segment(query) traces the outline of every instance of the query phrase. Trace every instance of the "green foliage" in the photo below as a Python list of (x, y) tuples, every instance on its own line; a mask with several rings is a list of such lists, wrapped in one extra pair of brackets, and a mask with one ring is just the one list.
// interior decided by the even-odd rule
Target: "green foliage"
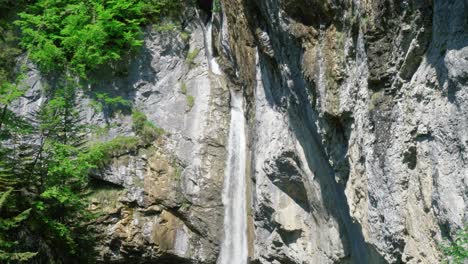
[(86, 196), (88, 203), (93, 203), (93, 204), (97, 202), (100, 206), (96, 209), (99, 210), (98, 214), (106, 213), (103, 210), (108, 212), (114, 210), (118, 205), (119, 201), (119, 197), (123, 194), (125, 194), (125, 190), (119, 186), (111, 185), (112, 184), (107, 184), (101, 181), (96, 180), (91, 182), (90, 188), (90, 192)]
[(186, 200), (185, 201), (184, 200), (180, 206), (180, 209), (184, 211), (188, 210), (192, 205), (192, 203)]
[(19, 241), (12, 241), (8, 239), (8, 235), (12, 233), (17, 227), (29, 217), (31, 209), (26, 210), (13, 217), (5, 218), (6, 215), (10, 215), (12, 212), (5, 209), (8, 199), (12, 193), (14, 189), (10, 187), (7, 190), (0, 194), (0, 212), (2, 212), (2, 216), (0, 218), (0, 260), (8, 263), (11, 262), (26, 261), (32, 259), (38, 253), (32, 252), (17, 252), (15, 248), (17, 247)]
[(10, 10), (17, 7), (18, 6), (23, 4), (23, 3), (28, 0), (0, 0), (0, 10)]
[(461, 264), (466, 263), (466, 260), (468, 260), (468, 226), (467, 226), (459, 231), (451, 242), (446, 241), (446, 243), (442, 246), (442, 250), (444, 254), (444, 262), (447, 263)]
[(16, 64), (16, 58), (22, 51), (16, 46), (17, 38), (10, 24), (5, 23), (4, 25), (0, 25), (0, 78), (0, 85), (2, 86), (6, 83), (15, 81), (16, 75), (14, 69), (15, 68), (11, 66)]
[(43, 72), (50, 72), (56, 70), (69, 69), (85, 79), (89, 72), (105, 64), (116, 62), (129, 51), (135, 50), (142, 45), (140, 25), (144, 22), (143, 14), (144, 2), (140, 0), (115, 0), (111, 1), (99, 0), (88, 0), (84, 1), (78, 0), (37, 0), (35, 3), (28, 5), (25, 11), (19, 14), (20, 19), (15, 23), (20, 27), (22, 34), (21, 45), (28, 50), (30, 58), (39, 65)]
[(0, 211), (5, 205), (6, 201), (8, 197), (11, 193), (13, 190), (13, 188), (8, 188), (7, 191), (3, 192), (1, 196), (0, 197)]
[(172, 32), (177, 30), (177, 26), (174, 23), (170, 22), (164, 22), (162, 23), (153, 25), (153, 29), (158, 32)]
[(195, 59), (198, 55), (200, 51), (198, 48), (194, 48), (191, 52), (188, 52), (186, 59), (186, 63), (188, 64), (190, 68), (196, 65), (196, 63), (194, 61)]
[[(24, 94), (25, 88), (20, 85), (20, 84), (24, 77), (24, 74), (18, 74), (18, 70), (11, 66), (16, 64), (16, 57), (22, 52), (16, 46), (16, 42), (17, 40), (12, 26), (4, 21), (0, 17), (0, 35), (2, 36), (0, 39), (0, 140), (9, 138), (15, 129), (23, 129), (26, 127), (18, 125), (21, 123), (25, 123), (19, 117), (8, 109), (11, 103), (19, 98)], [(14, 4), (9, 1), (2, 1), (0, 4), (0, 8), (4, 5), (4, 8)], [(1, 160), (0, 163), (0, 172), (4, 166), (1, 166)], [(0, 160), (4, 158), (0, 153)]]
[(27, 209), (18, 215), (12, 218), (8, 219), (0, 219), (0, 230), (7, 231), (13, 228), (19, 227), (18, 226), (18, 225), (29, 217), (31, 209)]
[[(78, 258), (78, 248), (88, 248), (90, 237), (83, 233), (85, 225), (91, 218), (81, 198), (81, 194), (88, 181), (88, 173), (97, 166), (93, 160), (87, 159), (88, 148), (83, 146), (84, 126), (80, 125), (81, 119), (76, 106), (75, 90), (72, 84), (65, 81), (63, 88), (52, 91), (50, 97), (31, 118), (29, 126), (34, 133), (18, 127), (19, 122), (9, 122), (5, 116), (0, 116), (0, 123), (9, 133), (5, 133), (9, 140), (25, 136), (32, 137), (32, 144), (24, 142), (16, 145), (14, 149), (9, 149), (4, 146), (0, 145), (0, 166), (7, 170), (0, 170), (0, 189), (12, 189), (15, 194), (13, 199), (6, 203), (3, 195), (0, 200), (2, 206), (6, 204), (8, 218), (0, 217), (0, 240), (7, 241), (8, 236), (18, 240), (15, 231), (23, 225), (33, 237), (29, 238), (36, 242), (32, 245), (26, 241), (17, 241), (0, 243), (0, 256), (1, 260), (17, 261), (35, 256), (31, 251), (38, 251), (36, 257), (41, 258), (48, 257), (51, 249), (55, 250), (57, 259), (51, 262), (62, 262), (71, 256)], [(3, 97), (2, 104), (9, 104), (22, 94), (11, 89), (0, 90), (2, 92), (8, 90), (10, 95), (17, 93), (17, 96)]]
[(13, 263), (29, 261), (30, 260), (38, 254), (35, 252), (23, 252), (19, 253), (15, 252), (8, 252), (1, 250), (0, 251), (0, 260), (8, 262), (13, 262)]
[(143, 13), (148, 20), (153, 23), (158, 24), (165, 20), (171, 19), (174, 20), (180, 19), (183, 14), (183, 1), (177, 0), (145, 0), (144, 3)]
[[(27, 180), (26, 185), (30, 187), (34, 186), (34, 195), (27, 200), (32, 207), (33, 220), (32, 218), (29, 229), (41, 238), (42, 242), (60, 253), (57, 257), (66, 258), (73, 256), (77, 257), (79, 247), (88, 244), (88, 237), (81, 235), (82, 230), (86, 228), (84, 224), (92, 218), (86, 209), (86, 204), (82, 203), (81, 195), (87, 183), (89, 172), (97, 166), (86, 158), (87, 148), (84, 147), (84, 138), (85, 126), (80, 124), (81, 118), (77, 109), (74, 84), (65, 82), (63, 88), (55, 90), (48, 101), (46, 101), (34, 115), (33, 119), (36, 129), (34, 134), (38, 136), (39, 148), (33, 146), (31, 161), (22, 173)], [(39, 250), (39, 255), (47, 254)]]
[[(18, 85), (22, 77), (21, 75), (16, 78), (16, 84), (5, 80), (2, 83), (0, 79), (0, 142), (4, 140), (10, 140), (13, 144), (19, 138), (18, 135), (26, 135), (32, 130), (30, 124), (9, 109), (9, 107), (13, 102), (21, 97), (24, 93), (24, 89)], [(17, 185), (19, 181), (18, 177), (15, 176), (17, 168), (21, 162), (13, 156), (15, 149), (3, 147), (0, 143), (0, 191), (6, 188)]]
[(100, 143), (92, 145), (82, 154), (82, 159), (91, 164), (96, 168), (100, 165), (104, 165), (114, 157), (116, 157), (132, 151), (136, 151), (141, 143), (137, 137), (119, 136), (109, 141)]
[(43, 136), (43, 145), (50, 151), (52, 155), (60, 152), (59, 148), (61, 148), (60, 144), (73, 146), (77, 146), (81, 145), (84, 138), (85, 127), (79, 123), (82, 119), (76, 106), (75, 90), (73, 84), (68, 84), (66, 83), (64, 88), (58, 89), (53, 94), (51, 99), (41, 106), (41, 107), (37, 112), (35, 117), (37, 125), (38, 133)]
[(181, 93), (185, 95), (187, 94), (187, 86), (185, 82), (184, 81), (181, 85)]
[(132, 122), (133, 120), (132, 127), (133, 131), (140, 137), (145, 144), (148, 144), (154, 141), (155, 139), (164, 134), (164, 130), (158, 127), (148, 120), (145, 114), (142, 112), (135, 110), (132, 113)]
[(220, 0), (214, 0), (213, 3), (212, 12), (217, 13), (221, 12), (222, 10)]
[(79, 224), (84, 222), (88, 219), (89, 213), (88, 215), (85, 209), (85, 205), (82, 201), (77, 192), (72, 190), (69, 186), (63, 185), (51, 185), (41, 193), (39, 199), (34, 204), (36, 224), (40, 225), (44, 233), (51, 242), (66, 253), (73, 255), (77, 253), (77, 247), (79, 238), (73, 232), (73, 228), (79, 227)]
[(8, 109), (12, 102), (20, 98), (25, 92), (24, 88), (19, 85), (24, 75), (19, 75), (14, 83), (6, 81), (0, 84), (0, 140), (10, 137), (12, 133), (21, 131), (25, 133), (31, 130), (29, 125), (20, 117)]
[(141, 26), (149, 21), (161, 25), (156, 27), (162, 30), (171, 30), (175, 24), (165, 22), (168, 18), (176, 20), (181, 17), (183, 6), (182, 1), (178, 0), (73, 0), (37, 0), (27, 6), (24, 11), (19, 14), (19, 19), (14, 23), (20, 27), (22, 34), (21, 43), (24, 48), (28, 50), (30, 58), (39, 65), (41, 70), (46, 73), (50, 72), (70, 69), (73, 73), (85, 78), (93, 71), (103, 65), (113, 64), (129, 53), (136, 50), (143, 44)]
[(9, 106), (12, 102), (21, 97), (24, 93), (24, 89), (20, 88), (19, 84), (22, 79), (22, 74), (18, 79), (17, 77), (16, 83), (12, 83), (7, 81), (0, 83), (0, 94), (2, 95), (0, 98), (0, 105), (5, 106)]
[[(88, 211), (83, 197), (89, 183), (89, 175), (103, 168), (112, 158), (137, 150), (153, 141), (165, 132), (153, 124), (141, 112), (133, 111), (133, 129), (138, 137), (117, 137), (107, 142), (92, 144), (86, 141), (86, 133), (90, 130), (83, 123), (77, 104), (76, 92), (81, 87), (74, 76), (85, 78), (93, 71), (103, 65), (112, 65), (142, 45), (141, 27), (145, 21), (156, 21), (164, 26), (177, 24), (168, 23), (164, 16), (180, 18), (182, 1), (158, 0), (48, 0), (21, 1), (0, 0), (0, 213), (0, 263), (14, 263), (33, 259), (39, 263), (65, 263), (72, 258), (81, 263), (91, 263), (82, 258), (92, 256), (92, 232), (87, 232), (87, 224), (95, 216)], [(36, 111), (26, 118), (21, 118), (10, 110), (10, 106), (24, 95), (25, 89), (21, 86), (23, 75), (16, 65), (21, 50), (16, 46), (18, 42), (26, 49), (28, 57), (37, 64), (43, 73), (63, 73), (56, 76), (53, 86), (44, 91), (47, 98)], [(92, 104), (97, 109), (111, 115), (115, 110), (130, 109), (130, 102), (119, 96), (112, 97), (104, 93), (95, 93)], [(19, 18), (15, 23), (21, 33), (21, 39), (17, 38), (13, 24), (6, 23), (4, 13)], [(27, 237), (18, 236), (18, 231), (27, 231)], [(22, 12), (16, 16), (14, 12), (21, 8)], [(7, 140), (9, 144), (2, 144)]]
[(194, 106), (195, 102), (195, 97), (191, 95), (189, 95), (186, 97), (187, 105), (189, 108), (190, 109)]
[(112, 97), (105, 93), (100, 93), (98, 92), (94, 94), (95, 98), (91, 101), (90, 106), (96, 110), (96, 111), (103, 112), (108, 116), (112, 116), (117, 109), (119, 109), (126, 110), (130, 108), (131, 102), (119, 96)]
[(190, 33), (191, 32), (183, 31), (180, 34), (180, 36), (183, 42), (184, 41), (186, 43), (188, 43), (190, 39), (191, 36)]
[(366, 29), (368, 29), (369, 24), (370, 20), (369, 22), (369, 16), (366, 14), (364, 14), (361, 18), (361, 25)]

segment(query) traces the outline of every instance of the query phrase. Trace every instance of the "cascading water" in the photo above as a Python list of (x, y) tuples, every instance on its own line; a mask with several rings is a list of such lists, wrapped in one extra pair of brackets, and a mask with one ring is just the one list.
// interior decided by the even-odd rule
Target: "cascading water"
[[(243, 95), (239, 92), (231, 91), (231, 116), (228, 147), (228, 156), (226, 168), (222, 198), (225, 212), (224, 217), (224, 236), (221, 248), (220, 256), (218, 259), (218, 264), (246, 264), (248, 256), (247, 235), (246, 189), (246, 150), (245, 123), (243, 105)], [(206, 28), (206, 51), (210, 69), (213, 74), (218, 75), (222, 75), (219, 65), (213, 55), (212, 30), (212, 21), (209, 21)]]
[(213, 51), (212, 34), (212, 21), (209, 21), (207, 27), (207, 32), (206, 41), (208, 46), (207, 51), (207, 55), (210, 69), (214, 74), (221, 75), (221, 71), (220, 68), (213, 55)]
[(222, 244), (220, 257), (218, 263), (221, 264), (246, 264), (248, 255), (247, 242), (247, 225), (246, 202), (246, 177), (245, 173), (246, 167), (246, 150), (245, 125), (242, 94), (231, 91), (231, 116), (228, 147), (228, 158), (226, 167), (223, 194), (223, 203), (225, 208), (224, 223), (224, 239)]

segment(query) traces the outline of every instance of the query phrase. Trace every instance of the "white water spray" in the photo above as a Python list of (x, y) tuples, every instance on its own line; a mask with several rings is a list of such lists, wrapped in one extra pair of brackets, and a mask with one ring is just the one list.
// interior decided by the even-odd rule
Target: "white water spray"
[(224, 221), (224, 239), (222, 244), (220, 257), (218, 263), (221, 264), (246, 264), (248, 256), (247, 237), (246, 189), (246, 150), (245, 125), (242, 94), (231, 91), (231, 116), (228, 147), (228, 158), (225, 173), (223, 195), (222, 197), (225, 210)]

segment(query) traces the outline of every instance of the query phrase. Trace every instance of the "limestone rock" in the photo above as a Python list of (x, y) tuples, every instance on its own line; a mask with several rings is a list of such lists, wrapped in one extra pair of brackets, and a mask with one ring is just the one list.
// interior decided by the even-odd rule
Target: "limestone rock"
[[(248, 146), (247, 178), (249, 257), (251, 263), (438, 263), (441, 259), (439, 243), (467, 224), (468, 137), (468, 6), (465, 0), (439, 1), (413, 0), (262, 0), (256, 1), (222, 0), (221, 12), (210, 14), (207, 0), (203, 10), (191, 9), (184, 31), (189, 33), (189, 39), (178, 31), (160, 32), (150, 27), (145, 29), (145, 43), (139, 54), (130, 60), (128, 76), (113, 76), (104, 68), (98, 75), (99, 82), (90, 85), (91, 91), (103, 92), (129, 100), (155, 124), (166, 132), (158, 141), (136, 147), (115, 157), (106, 168), (93, 175), (103, 186), (93, 189), (89, 198), (89, 209), (104, 214), (91, 226), (99, 236), (97, 248), (100, 263), (216, 263), (223, 234), (222, 188), (227, 155), (226, 148), (230, 118), (229, 89), (242, 92), (245, 98)], [(104, 135), (92, 135), (91, 140), (104, 141), (120, 136), (133, 136), (131, 114), (124, 112), (110, 114), (92, 108), (93, 93), (82, 92), (79, 97), (81, 111), (87, 124), (109, 129)], [(45, 102), (43, 88), (51, 84), (29, 63), (29, 71), (25, 82), (31, 89), (12, 107), (15, 112), (26, 115)], [(220, 71), (212, 67), (212, 58), (220, 64)]]

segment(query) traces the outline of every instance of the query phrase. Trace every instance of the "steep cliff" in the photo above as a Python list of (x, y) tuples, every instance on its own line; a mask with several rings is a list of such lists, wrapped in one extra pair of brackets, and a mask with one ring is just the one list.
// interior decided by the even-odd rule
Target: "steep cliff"
[[(247, 259), (242, 259), (244, 249), (236, 263), (395, 263), (438, 263), (441, 259), (439, 244), (467, 224), (468, 129), (468, 2), (461, 0), (260, 0), (221, 0), (221, 2), (199, 1), (197, 7), (190, 8), (181, 28), (165, 30), (148, 26), (145, 30), (145, 42), (139, 53), (131, 59), (128, 73), (123, 76), (108, 75), (104, 68), (97, 76), (98, 81), (90, 85), (93, 90), (123, 97), (166, 133), (150, 145), (140, 145), (116, 155), (106, 169), (93, 172), (95, 186), (90, 186), (89, 210), (103, 214), (90, 227), (98, 236), (97, 250), (99, 263), (216, 263), (222, 249), (231, 245), (222, 242), (232, 232), (245, 232)], [(93, 109), (91, 95), (83, 91), (79, 99), (85, 123), (100, 127), (111, 124), (105, 132), (90, 136), (92, 141), (103, 141), (124, 135), (133, 135), (131, 114), (124, 112), (110, 114)], [(21, 115), (33, 112), (44, 102), (43, 88), (52, 84), (29, 62), (27, 83), (31, 88), (12, 108)], [(236, 228), (225, 228), (233, 221), (226, 221), (225, 215), (237, 220), (240, 213), (246, 224)], [(245, 187), (244, 199), (236, 199), (228, 193), (243, 191)], [(238, 184), (245, 182), (245, 186), (229, 188), (231, 182)], [(224, 210), (229, 205), (241, 210)], [(237, 234), (229, 237), (235, 242)], [(230, 146), (234, 142), (242, 146)]]
[[(252, 158), (253, 214), (254, 233), (252, 259), (263, 263), (438, 263), (440, 256), (438, 246), (442, 238), (452, 234), (466, 223), (466, 179), (467, 175), (466, 150), (467, 113), (463, 106), (467, 95), (467, 3), (463, 1), (272, 1), (226, 1), (225, 8), (232, 29), (233, 45), (239, 55), (235, 57), (246, 73), (243, 77), (250, 106), (249, 113)], [(243, 16), (229, 9), (239, 5), (245, 6)], [(235, 33), (246, 26), (250, 33), (245, 36)]]

